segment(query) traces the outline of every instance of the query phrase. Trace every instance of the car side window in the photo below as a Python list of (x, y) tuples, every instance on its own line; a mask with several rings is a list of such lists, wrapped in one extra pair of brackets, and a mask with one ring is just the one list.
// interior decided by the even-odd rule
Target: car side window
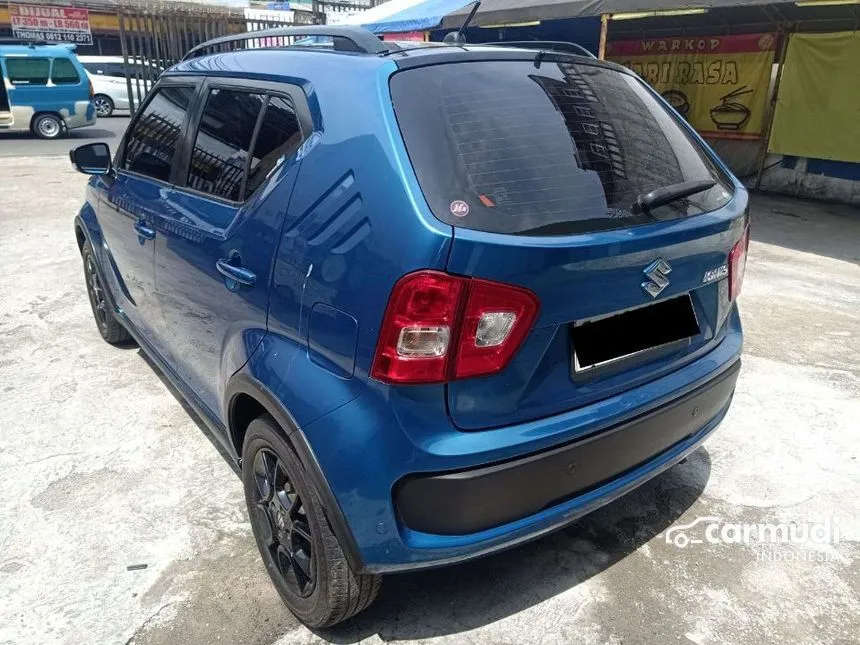
[(215, 88), (210, 91), (197, 132), (188, 173), (187, 184), (190, 188), (232, 201), (241, 201), (242, 188), (255, 128), (266, 98), (264, 94)]
[(54, 84), (77, 84), (81, 81), (77, 70), (71, 60), (64, 58), (55, 58), (53, 62), (51, 73), (51, 79)]
[(112, 77), (121, 78), (125, 79), (126, 75), (124, 65), (123, 63), (109, 63), (104, 66), (104, 75)]
[(288, 99), (278, 96), (270, 96), (254, 146), (249, 167), (249, 171), (244, 198), (248, 198), (263, 182), (268, 175), (276, 166), (280, 159), (291, 154), (297, 150), (304, 140), (294, 107)]
[(9, 81), (14, 85), (46, 85), (48, 81), (50, 69), (50, 59), (46, 58), (29, 58), (6, 58), (6, 65)]
[(167, 86), (158, 89), (133, 124), (127, 140), (121, 168), (166, 182), (170, 180), (171, 167), (183, 135), (182, 130), (188, 108), (196, 89), (191, 86)]

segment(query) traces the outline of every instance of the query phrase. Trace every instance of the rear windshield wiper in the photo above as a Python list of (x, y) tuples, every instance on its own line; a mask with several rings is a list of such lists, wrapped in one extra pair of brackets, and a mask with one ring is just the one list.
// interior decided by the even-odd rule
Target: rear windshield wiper
[(631, 212), (635, 214), (646, 213), (652, 210), (688, 196), (702, 192), (715, 186), (717, 182), (712, 179), (691, 181), (667, 186), (656, 189), (646, 194), (639, 195), (631, 207)]

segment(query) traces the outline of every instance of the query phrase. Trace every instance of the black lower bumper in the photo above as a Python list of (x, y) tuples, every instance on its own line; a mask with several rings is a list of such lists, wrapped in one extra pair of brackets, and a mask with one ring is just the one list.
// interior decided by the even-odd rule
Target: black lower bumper
[(723, 410), (731, 399), (740, 368), (740, 360), (710, 382), (658, 409), (620, 425), (566, 445), (522, 458), (464, 471), (405, 477), (395, 486), (394, 501), (402, 522), (411, 529), (439, 535), (460, 535), (478, 532), (526, 517), (599, 486), (652, 459), (698, 431)]

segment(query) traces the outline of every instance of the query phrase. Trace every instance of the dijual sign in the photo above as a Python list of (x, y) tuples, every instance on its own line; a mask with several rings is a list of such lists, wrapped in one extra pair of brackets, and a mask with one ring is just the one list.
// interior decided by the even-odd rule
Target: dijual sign
[(84, 45), (92, 45), (92, 37), (89, 19), (88, 10), (79, 8), (56, 6), (23, 5), (9, 4), (10, 21), (14, 38), (27, 40), (74, 43)]
[(607, 48), (607, 58), (629, 68), (649, 83), (704, 136), (715, 138), (756, 139), (761, 136), (775, 51), (776, 39), (772, 33), (725, 36), (688, 37), (610, 42)]

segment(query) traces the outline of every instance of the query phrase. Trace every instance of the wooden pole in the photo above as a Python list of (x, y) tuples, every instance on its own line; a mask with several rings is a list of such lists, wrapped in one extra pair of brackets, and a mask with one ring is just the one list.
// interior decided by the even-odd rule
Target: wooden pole
[(767, 155), (771, 133), (782, 72), (790, 35), (788, 32), (780, 32), (780, 44), (777, 59), (777, 70), (774, 85), (773, 94), (766, 113), (763, 134), (763, 145), (759, 156), (759, 160), (754, 189), (759, 191)]
[(609, 14), (601, 14), (601, 22), (599, 42), (598, 58), (604, 61), (605, 57), (607, 40), (608, 28)]

